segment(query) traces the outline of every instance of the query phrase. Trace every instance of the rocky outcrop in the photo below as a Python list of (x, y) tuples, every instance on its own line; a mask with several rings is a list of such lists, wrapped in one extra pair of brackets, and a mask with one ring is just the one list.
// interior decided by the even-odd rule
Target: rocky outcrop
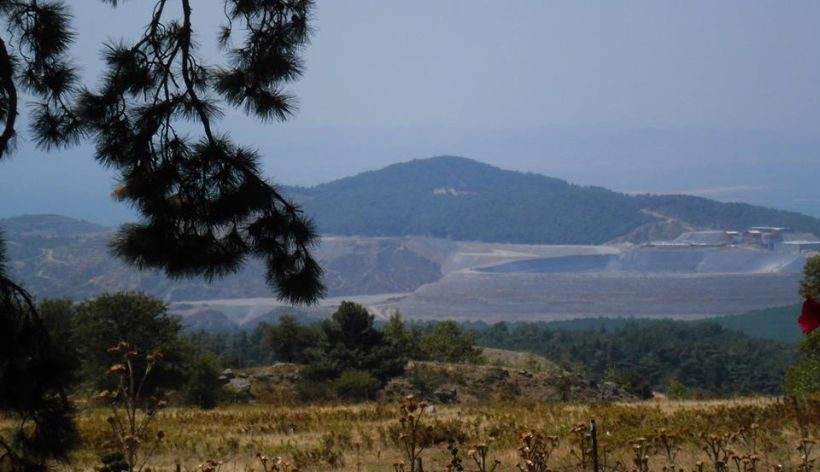
[(539, 402), (584, 401), (629, 401), (637, 398), (610, 382), (599, 383), (556, 368), (548, 371), (532, 371), (515, 367), (506, 367), (426, 362), (413, 362), (403, 376), (392, 380), (383, 389), (381, 398), (386, 401), (400, 400), (407, 395), (412, 394), (431, 403), (464, 403), (488, 401), (517, 401), (521, 400)]

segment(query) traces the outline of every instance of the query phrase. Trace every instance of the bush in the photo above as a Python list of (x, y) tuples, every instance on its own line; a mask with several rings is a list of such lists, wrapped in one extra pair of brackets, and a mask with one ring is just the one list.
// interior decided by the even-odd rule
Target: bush
[(461, 325), (453, 321), (449, 320), (436, 323), (431, 331), (423, 335), (420, 342), (420, 347), (425, 360), (430, 360), (446, 362), (466, 362), (475, 364), (482, 363), (481, 350), (475, 346), (475, 336), (471, 333), (465, 333)]
[(666, 394), (670, 399), (677, 400), (682, 400), (689, 399), (691, 396), (689, 389), (677, 379), (673, 377), (667, 383), (666, 390)]
[(787, 393), (793, 395), (802, 396), (820, 391), (820, 328), (819, 328), (804, 338), (799, 347), (800, 360), (789, 369), (786, 375), (785, 385)]
[(331, 388), (329, 382), (316, 380), (308, 378), (300, 378), (295, 385), (295, 390), (297, 398), (301, 401), (306, 402), (318, 402), (328, 400), (331, 398)]
[(407, 380), (420, 395), (422, 397), (428, 397), (441, 387), (447, 380), (444, 373), (435, 371), (424, 365), (416, 365), (407, 373)]
[(185, 401), (190, 404), (195, 405), (203, 409), (210, 409), (216, 407), (219, 403), (221, 387), (220, 376), (220, 370), (215, 357), (209, 353), (205, 353), (198, 357), (190, 368), (187, 382), (184, 391)]
[(367, 372), (359, 370), (346, 370), (333, 382), (333, 386), (338, 396), (345, 399), (354, 400), (373, 399), (380, 388), (381, 382), (373, 376)]

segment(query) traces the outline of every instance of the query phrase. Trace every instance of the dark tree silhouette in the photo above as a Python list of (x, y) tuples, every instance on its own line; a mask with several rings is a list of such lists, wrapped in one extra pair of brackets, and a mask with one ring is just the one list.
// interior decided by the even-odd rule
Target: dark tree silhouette
[(0, 410), (14, 411), (17, 419), (17, 426), (10, 434), (0, 435), (0, 469), (25, 471), (46, 470), (46, 460), (53, 457), (62, 458), (74, 441), (75, 431), (70, 416), (70, 407), (65, 399), (64, 387), (71, 376), (66, 365), (54, 349), (30, 296), (27, 292), (7, 277), (4, 243), (0, 239)]
[[(88, 137), (96, 143), (96, 160), (120, 173), (115, 197), (136, 207), (143, 221), (123, 226), (112, 244), (115, 253), (138, 267), (160, 268), (171, 277), (200, 275), (210, 279), (237, 271), (249, 256), (259, 258), (266, 263), (268, 283), (279, 297), (295, 303), (312, 303), (322, 296), (321, 269), (309, 251), (316, 237), (312, 222), (260, 175), (257, 152), (233, 142), (215, 126), (224, 106), (236, 106), (261, 120), (283, 120), (293, 111), (293, 99), (281, 87), (301, 74), (302, 66), (299, 54), (308, 39), (312, 0), (223, 0), (225, 23), (218, 34), (223, 63), (209, 65), (198, 53), (194, 33), (194, 13), (192, 0), (157, 0), (150, 19), (141, 36), (134, 44), (116, 43), (104, 45), (106, 67), (99, 91), (78, 86), (78, 76), (65, 58), (73, 37), (68, 10), (62, 1), (0, 0), (0, 17), (9, 24), (9, 45), (0, 38), (0, 122), (3, 126), (0, 157), (9, 153), (19, 108), (18, 87), (33, 96), (32, 132), (38, 145), (45, 148), (67, 145)], [(116, 7), (117, 0), (102, 0)]]
[[(16, 428), (0, 437), (0, 468), (4, 470), (29, 471), (46, 469), (45, 463), (51, 457), (63, 457), (76, 435), (63, 388), (70, 377), (65, 365), (55, 353), (46, 331), (29, 294), (9, 278), (6, 267), (5, 244), (0, 233), (0, 409), (14, 412), (18, 420)], [(0, 35), (0, 159), (8, 155), (14, 143), (19, 105), (18, 85), (33, 98), (31, 115), (34, 123), (45, 122), (51, 117), (71, 117), (70, 100), (77, 78), (65, 55), (72, 38), (68, 25), (67, 10), (63, 4), (55, 2), (0, 0), (0, 18), (4, 23), (9, 42)], [(66, 143), (77, 136), (66, 134)]]

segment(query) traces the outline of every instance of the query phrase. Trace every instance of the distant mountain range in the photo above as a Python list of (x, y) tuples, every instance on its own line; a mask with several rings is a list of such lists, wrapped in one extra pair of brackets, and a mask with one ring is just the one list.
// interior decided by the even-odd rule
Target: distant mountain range
[(681, 195), (628, 195), (597, 187), (584, 187), (541, 175), (504, 170), (465, 158), (444, 156), (398, 164), (309, 188), (284, 188), (317, 223), (322, 233), (367, 236), (425, 236), (457, 240), (533, 244), (599, 244), (618, 239), (639, 242), (655, 239), (671, 239), (687, 230), (722, 229), (743, 229), (753, 226), (778, 226), (820, 234), (820, 219), (792, 212), (738, 203), (722, 203), (704, 198)]
[[(544, 176), (507, 171), (464, 158), (441, 157), (400, 164), (310, 188), (284, 188), (316, 222), (324, 235), (316, 252), (323, 266), (329, 297), (380, 296), (380, 301), (367, 302), (386, 313), (397, 307), (410, 316), (458, 316), (517, 313), (517, 318), (595, 316), (610, 312), (617, 316), (678, 314), (703, 316), (792, 303), (803, 256), (774, 255), (764, 250), (738, 250), (728, 255), (705, 252), (668, 255), (660, 249), (632, 252), (629, 245), (549, 248), (543, 244), (638, 243), (655, 240), (670, 240), (687, 231), (716, 228), (743, 229), (752, 226), (785, 226), (797, 231), (820, 233), (820, 220), (796, 213), (685, 196), (627, 195), (595, 187), (582, 187)], [(32, 215), (0, 220), (0, 229), (5, 233), (13, 276), (40, 298), (69, 297), (78, 300), (118, 290), (143, 290), (168, 301), (187, 301), (271, 297), (261, 265), (251, 263), (241, 272), (209, 284), (200, 279), (170, 280), (155, 271), (138, 271), (112, 258), (106, 248), (114, 229), (57, 215)], [(704, 276), (731, 285), (697, 307), (645, 308), (641, 293), (646, 290), (662, 293), (685, 290), (699, 295), (716, 283), (675, 273), (694, 271), (678, 265), (665, 267), (674, 257), (716, 264), (696, 263)], [(607, 275), (623, 306), (614, 312), (612, 295), (590, 304), (588, 288), (571, 301), (556, 266), (574, 273), (568, 280), (599, 284), (588, 271), (628, 272), (630, 277)], [(244, 325), (271, 310), (267, 306), (259, 311), (236, 313)], [(220, 325), (219, 315), (205, 312), (204, 325)], [(524, 287), (509, 301), (504, 294), (518, 286)], [(658, 277), (657, 266), (670, 274)], [(479, 305), (458, 307), (465, 300)], [(503, 304), (528, 302), (519, 308)], [(719, 273), (735, 273), (734, 278), (721, 277)]]

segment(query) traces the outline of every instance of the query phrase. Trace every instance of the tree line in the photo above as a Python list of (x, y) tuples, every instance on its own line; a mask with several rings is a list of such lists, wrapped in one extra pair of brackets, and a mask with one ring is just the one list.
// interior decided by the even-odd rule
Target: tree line
[(220, 400), (221, 384), (219, 377), (224, 367), (240, 368), (277, 362), (303, 363), (297, 390), (304, 400), (326, 399), (332, 396), (353, 400), (372, 398), (385, 383), (402, 372), (408, 359), (456, 362), (476, 362), (480, 360), (480, 350), (475, 347), (475, 337), (455, 322), (447, 321), (427, 326), (406, 323), (398, 313), (380, 326), (362, 305), (344, 301), (331, 317), (318, 323), (300, 324), (293, 315), (282, 315), (274, 325), (262, 323), (252, 331), (229, 334), (199, 332), (185, 333), (179, 318), (170, 314), (165, 303), (144, 293), (127, 292), (104, 295), (78, 304), (66, 299), (42, 301), (37, 308), (46, 330), (54, 341), (54, 358), (60, 360), (69, 388), (75, 391), (95, 391), (111, 387), (104, 374), (111, 361), (106, 349), (120, 341), (128, 342), (139, 353), (162, 352), (163, 360), (154, 370), (148, 387), (158, 392), (176, 391), (184, 402), (206, 408), (215, 407)]
[[(451, 321), (432, 323), (409, 323), (396, 314), (381, 327), (383, 335), (404, 359), (481, 362), (479, 346), (531, 352), (546, 357), (568, 370), (582, 373), (592, 378), (612, 381), (640, 396), (650, 396), (652, 391), (672, 392), (679, 396), (719, 396), (753, 394), (783, 394), (785, 373), (799, 357), (795, 343), (753, 337), (723, 325), (721, 320), (696, 321), (605, 319), (571, 323), (458, 323)], [(331, 349), (316, 349), (335, 335), (326, 323), (299, 323), (295, 317), (285, 315), (274, 325), (262, 324), (251, 332), (227, 333), (196, 332), (188, 335), (199, 348), (213, 353), (231, 365), (263, 364), (275, 361), (322, 365)], [(327, 378), (336, 378), (341, 372), (330, 373), (326, 368), (311, 367), (306, 371), (322, 370)]]

